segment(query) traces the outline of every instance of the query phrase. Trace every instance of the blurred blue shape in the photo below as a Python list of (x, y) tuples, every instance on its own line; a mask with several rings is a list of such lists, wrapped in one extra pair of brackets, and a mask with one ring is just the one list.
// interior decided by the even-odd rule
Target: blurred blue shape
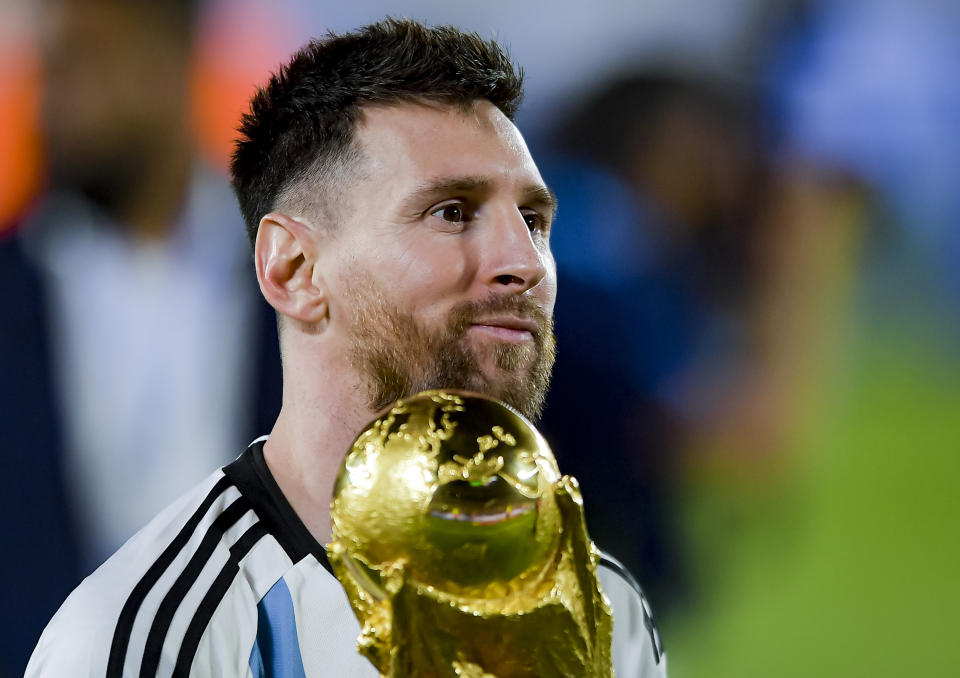
[(932, 0), (905, 3), (894, 0), (853, 0), (841, 3), (821, 1), (814, 4), (808, 21), (786, 36), (786, 43), (767, 75), (784, 139), (784, 150), (824, 166), (856, 175), (878, 189), (908, 235), (934, 249), (948, 242), (957, 249), (955, 231), (960, 222), (960, 123), (960, 82), (955, 73), (960, 60), (960, 3)]

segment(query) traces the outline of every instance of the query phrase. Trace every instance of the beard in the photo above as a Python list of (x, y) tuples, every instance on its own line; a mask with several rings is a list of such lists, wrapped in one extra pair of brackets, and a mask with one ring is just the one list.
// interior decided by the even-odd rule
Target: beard
[[(502, 297), (492, 296), (485, 300), (461, 303), (452, 308), (441, 327), (429, 328), (388, 302), (383, 295), (365, 284), (366, 290), (355, 298), (354, 341), (350, 356), (352, 366), (367, 377), (367, 398), (372, 411), (380, 411), (395, 401), (429, 389), (454, 389), (478, 392), (506, 403), (535, 422), (542, 412), (556, 354), (552, 318), (531, 298), (518, 296)], [(519, 344), (503, 342), (471, 348), (465, 335), (474, 321), (496, 315), (511, 315), (535, 319), (538, 328), (532, 341)], [(495, 366), (496, 374), (487, 375), (480, 363), (485, 359)]]

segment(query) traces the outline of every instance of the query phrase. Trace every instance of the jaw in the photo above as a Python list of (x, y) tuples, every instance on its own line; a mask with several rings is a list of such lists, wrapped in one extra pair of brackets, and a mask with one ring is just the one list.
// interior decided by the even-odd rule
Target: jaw
[(472, 354), (476, 362), (476, 372), (470, 378), (474, 390), (499, 400), (510, 401), (515, 399), (516, 395), (526, 391), (533, 371), (538, 359), (538, 350), (532, 342), (518, 343), (499, 342), (495, 343), (487, 343), (472, 346)]

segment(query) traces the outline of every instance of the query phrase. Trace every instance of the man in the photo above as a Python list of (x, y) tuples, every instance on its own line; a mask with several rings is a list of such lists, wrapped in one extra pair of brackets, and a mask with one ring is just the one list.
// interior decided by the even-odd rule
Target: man
[[(391, 20), (307, 46), (258, 93), (244, 121), (232, 168), (234, 184), (253, 244), (260, 290), (279, 315), (284, 384), (282, 409), (269, 437), (254, 442), (240, 457), (157, 517), (71, 595), (40, 639), (27, 675), (367, 676), (376, 672), (354, 649), (359, 627), (338, 582), (330, 573), (323, 545), (330, 537), (329, 506), (333, 482), (345, 451), (361, 428), (387, 403), (431, 386), (484, 391), (535, 417), (543, 402), (553, 358), (551, 322), (556, 276), (548, 238), (555, 204), (511, 119), (521, 96), (520, 79), (500, 47), (451, 28), (428, 29), (413, 22)], [(614, 610), (614, 663), (618, 676), (664, 676), (665, 662), (646, 604), (626, 573), (607, 561), (599, 576)]]

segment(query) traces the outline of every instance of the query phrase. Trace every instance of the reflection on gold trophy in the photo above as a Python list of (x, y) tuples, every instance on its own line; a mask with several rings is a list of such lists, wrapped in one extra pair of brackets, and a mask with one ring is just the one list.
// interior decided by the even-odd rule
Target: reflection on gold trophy
[(427, 391), (399, 402), (363, 430), (346, 456), (336, 484), (332, 506), (333, 540), (328, 549), (331, 563), (363, 628), (357, 647), (386, 678), (428, 678), (611, 677), (612, 614), (597, 579), (598, 552), (587, 535), (577, 481), (560, 473), (546, 441), (526, 419), (504, 404), (477, 394), (449, 391)]

